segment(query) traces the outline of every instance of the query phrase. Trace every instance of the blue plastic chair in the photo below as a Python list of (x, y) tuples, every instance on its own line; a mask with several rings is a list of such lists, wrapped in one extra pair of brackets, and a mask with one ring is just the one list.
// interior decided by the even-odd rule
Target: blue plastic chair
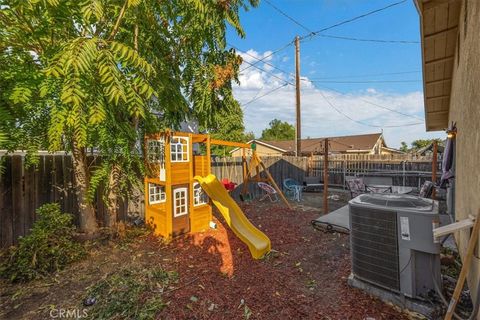
[(283, 181), (283, 185), (285, 190), (285, 194), (291, 198), (293, 200), (300, 202), (302, 198), (302, 192), (303, 186), (301, 185), (296, 181), (294, 179), (288, 178)]

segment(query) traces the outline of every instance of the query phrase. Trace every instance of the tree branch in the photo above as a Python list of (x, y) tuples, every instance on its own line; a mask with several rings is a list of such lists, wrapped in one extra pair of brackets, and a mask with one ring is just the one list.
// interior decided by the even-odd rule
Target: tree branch
[(128, 0), (125, 0), (124, 4), (121, 9), (118, 17), (115, 24), (113, 29), (108, 39), (109, 40), (113, 39), (117, 33), (120, 26), (121, 22), (123, 18), (128, 5)]

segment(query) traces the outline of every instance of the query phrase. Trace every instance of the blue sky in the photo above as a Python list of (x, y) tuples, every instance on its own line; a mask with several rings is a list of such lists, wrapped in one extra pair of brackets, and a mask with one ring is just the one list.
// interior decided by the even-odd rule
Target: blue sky
[[(421, 49), (419, 43), (400, 44), (351, 41), (316, 36), (301, 42), (302, 108), (302, 126), (303, 136), (317, 137), (378, 132), (383, 129), (388, 144), (397, 148), (402, 140), (409, 142), (417, 138), (443, 137), (442, 133), (425, 133), (425, 124), (411, 125), (423, 122), (423, 108), (421, 62)], [(292, 86), (283, 87), (271, 94), (266, 94), (287, 81), (293, 82), (292, 77), (294, 70), (294, 46), (289, 47), (265, 59), (268, 64), (262, 63), (257, 64), (263, 71), (252, 67), (245, 69), (258, 58), (265, 57), (293, 40), (296, 35), (306, 35), (308, 31), (289, 20), (267, 3), (261, 0), (260, 7), (241, 13), (241, 21), (247, 36), (243, 39), (230, 29), (227, 37), (228, 43), (238, 48), (245, 61), (241, 68), (240, 85), (233, 91), (242, 105), (256, 98), (260, 98), (244, 107), (246, 129), (259, 136), (270, 120), (276, 118), (293, 123), (295, 115), (294, 90)], [(418, 16), (413, 1), (409, 1), (347, 24), (326, 31), (324, 35), (370, 39), (420, 41)], [(268, 0), (274, 5), (298, 21), (310, 30), (315, 31), (342, 21), (388, 5), (398, 0)], [(355, 81), (367, 83), (338, 83)], [(410, 126), (404, 127), (392, 127), (405, 124)], [(274, 69), (271, 64), (283, 70)], [(393, 72), (398, 74), (380, 75)], [(382, 81), (405, 81), (401, 82), (386, 82)]]

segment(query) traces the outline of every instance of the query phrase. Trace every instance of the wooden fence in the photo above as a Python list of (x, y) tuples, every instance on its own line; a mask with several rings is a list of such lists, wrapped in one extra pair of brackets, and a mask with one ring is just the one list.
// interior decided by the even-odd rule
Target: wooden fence
[[(78, 212), (78, 205), (74, 191), (72, 161), (70, 155), (41, 155), (39, 163), (36, 167), (26, 167), (24, 157), (20, 155), (3, 156), (3, 172), (0, 176), (0, 247), (5, 247), (17, 243), (18, 237), (27, 234), (36, 218), (35, 210), (44, 203), (57, 202), (61, 205), (63, 211), (73, 213), (77, 220)], [(355, 175), (384, 176), (392, 176), (395, 184), (416, 187), (420, 186), (423, 181), (431, 179), (431, 162), (427, 161), (358, 160), (332, 159), (329, 163), (329, 183), (333, 186), (343, 187), (346, 177)], [(281, 157), (262, 157), (262, 160), (280, 188), (285, 178), (292, 178), (300, 182), (307, 176), (323, 176), (323, 159), (319, 157), (302, 157), (285, 156)], [(241, 158), (212, 158), (212, 171), (219, 179), (226, 178), (238, 184), (232, 194), (237, 200), (243, 186), (243, 170)], [(138, 190), (131, 199), (125, 199), (121, 206), (119, 219), (125, 220), (129, 215), (144, 215), (144, 203), (143, 190)], [(105, 219), (106, 208), (102, 200), (101, 190), (98, 190), (94, 203), (100, 223)], [(249, 184), (249, 191), (257, 197), (261, 192), (255, 184)], [(91, 157), (88, 162), (94, 167), (97, 160)]]
[[(304, 157), (284, 156), (279, 157), (261, 157), (262, 161), (265, 165), (279, 187), (282, 188), (282, 184), (285, 179), (291, 178), (301, 182), (307, 174), (308, 164), (308, 158)], [(225, 158), (216, 158), (212, 159), (212, 173), (218, 177), (219, 179), (226, 178), (233, 182), (237, 183), (237, 187), (232, 193), (233, 197), (238, 199), (243, 187), (243, 178), (242, 157), (236, 157), (234, 158), (229, 157)], [(259, 196), (261, 191), (255, 183), (250, 183), (248, 187), (249, 192), (255, 196)], [(266, 177), (261, 169), (260, 172), (261, 176)]]
[[(371, 160), (367, 161), (361, 160), (347, 160), (343, 159), (339, 160), (337, 158), (329, 159), (328, 165), (329, 177), (329, 185), (344, 187), (346, 178), (353, 176), (385, 176), (392, 177), (394, 185), (420, 188), (424, 182), (432, 178), (432, 160), (390, 160), (386, 161), (380, 160)], [(324, 162), (323, 157), (314, 157), (308, 159), (308, 167), (307, 171), (309, 176), (318, 176), (322, 177), (324, 168)], [(437, 162), (437, 181), (441, 172), (441, 162)]]
[[(26, 167), (24, 157), (20, 155), (4, 156), (2, 162), (3, 171), (0, 177), (0, 247), (6, 247), (17, 243), (19, 237), (28, 233), (36, 218), (36, 209), (45, 203), (56, 202), (60, 204), (63, 211), (71, 213), (75, 216), (75, 223), (78, 223), (78, 204), (75, 193), (72, 160), (69, 155), (41, 155), (37, 166)], [(102, 200), (102, 191), (98, 189), (94, 202), (98, 219), (102, 223), (106, 216), (106, 208)], [(135, 204), (126, 200), (121, 203), (119, 219), (124, 220), (129, 210), (135, 210)], [(97, 160), (92, 157), (88, 159), (91, 166), (95, 166)], [(143, 196), (139, 198), (143, 201)]]

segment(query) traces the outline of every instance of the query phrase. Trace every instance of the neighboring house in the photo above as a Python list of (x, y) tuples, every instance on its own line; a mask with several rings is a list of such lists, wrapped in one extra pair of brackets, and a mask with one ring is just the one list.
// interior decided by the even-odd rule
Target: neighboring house
[[(423, 72), (426, 123), (426, 131), (437, 131), (444, 130), (450, 126), (452, 122), (456, 123), (457, 132), (455, 140), (455, 183), (453, 212), (456, 220), (465, 219), (470, 215), (478, 216), (480, 208), (480, 76), (480, 0), (457, 0), (453, 1), (435, 0), (415, 0), (420, 17), (420, 26), (422, 38)], [(470, 290), (476, 299), (475, 295), (480, 278), (480, 269), (479, 246), (478, 243), (469, 272), (468, 281)], [(456, 232), (455, 236), (461, 257), (465, 254), (470, 236), (470, 230)]]
[[(334, 137), (329, 137), (329, 154), (403, 154), (401, 151), (387, 147), (382, 133), (369, 134)], [(256, 143), (256, 148), (258, 156), (271, 156), (294, 155), (295, 145), (295, 140), (283, 141), (264, 141), (255, 139), (248, 142), (251, 143)], [(313, 138), (309, 139), (302, 139), (301, 144), (301, 151), (303, 156), (314, 154), (314, 155), (323, 154), (323, 143), (325, 138)], [(231, 155), (235, 157), (242, 155), (242, 150), (237, 149), (231, 150)]]

